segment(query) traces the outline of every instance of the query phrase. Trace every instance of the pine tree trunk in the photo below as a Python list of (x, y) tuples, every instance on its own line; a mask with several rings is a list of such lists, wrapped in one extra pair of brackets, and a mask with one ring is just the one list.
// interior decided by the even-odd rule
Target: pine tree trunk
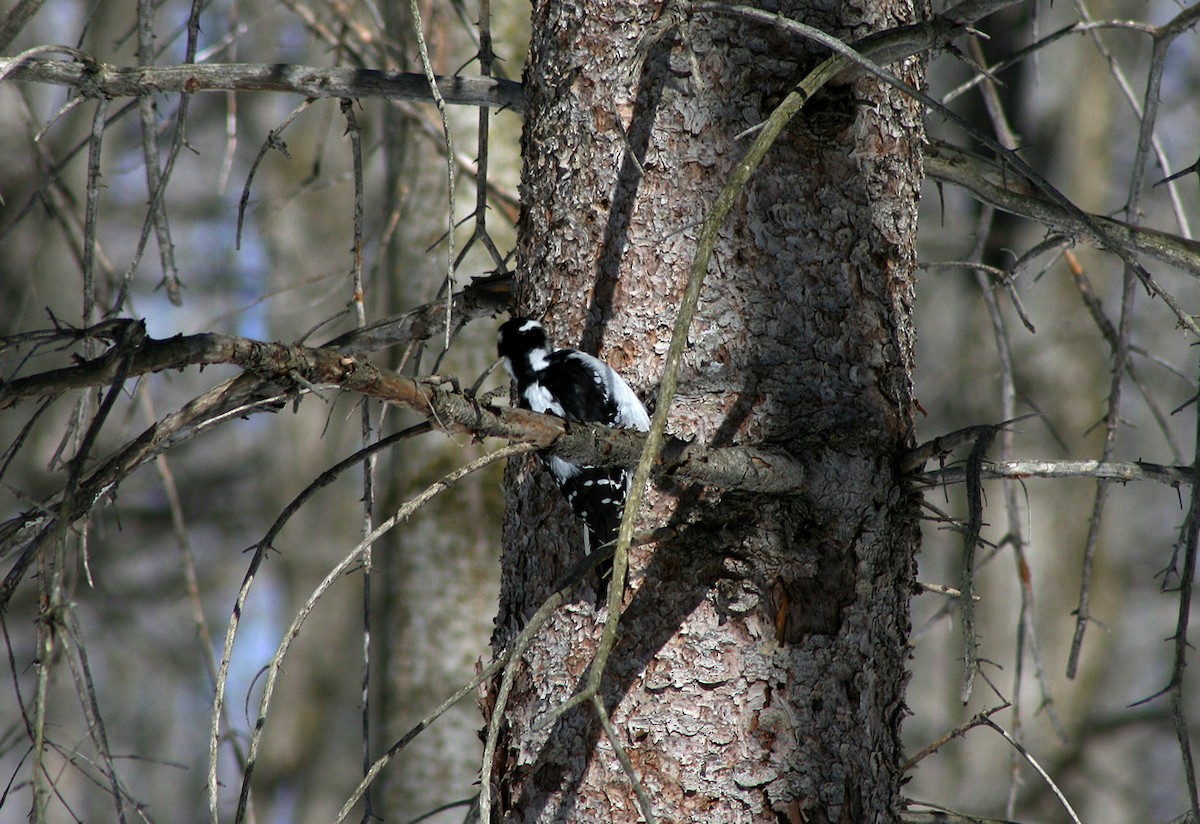
[[(908, 443), (913, 413), (911, 303), (922, 131), (916, 105), (869, 79), (811, 101), (776, 144), (724, 226), (706, 282), (668, 425), (669, 433), (714, 445), (755, 444), (788, 451), (809, 465), (811, 487), (805, 496), (773, 497), (676, 485), (651, 488), (640, 526), (675, 524), (678, 538), (634, 551), (622, 631), (605, 679), (605, 701), (660, 821), (897, 821), (899, 742), (917, 530), (914, 501), (896, 475), (895, 457)], [(557, 341), (599, 353), (652, 401), (702, 216), (750, 141), (744, 136), (822, 55), (757, 23), (701, 14), (652, 44), (641, 36), (660, 20), (661, 4), (606, 0), (535, 0), (526, 96), (518, 303), (525, 314), (542, 315)], [(504, 821), (637, 821), (637, 802), (592, 711), (584, 706), (541, 732), (531, 726), (576, 690), (599, 637), (599, 623), (583, 590), (547, 626), (521, 665), (491, 777)], [(581, 531), (535, 459), (509, 466), (501, 603), (493, 643), (502, 649), (580, 552)], [(904, 0), (882, 0), (819, 12), (786, 2), (780, 13), (848, 39), (916, 19)], [(915, 62), (900, 76), (919, 83)]]

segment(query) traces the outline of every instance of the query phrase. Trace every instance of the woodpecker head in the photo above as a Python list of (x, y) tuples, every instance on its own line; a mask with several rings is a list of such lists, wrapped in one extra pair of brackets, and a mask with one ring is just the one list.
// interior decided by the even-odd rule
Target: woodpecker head
[(545, 359), (553, 349), (543, 326), (536, 320), (523, 317), (516, 317), (501, 325), (498, 335), (498, 354), (505, 359), (505, 367), (511, 377), (515, 379), (521, 376), (527, 376), (545, 367)]

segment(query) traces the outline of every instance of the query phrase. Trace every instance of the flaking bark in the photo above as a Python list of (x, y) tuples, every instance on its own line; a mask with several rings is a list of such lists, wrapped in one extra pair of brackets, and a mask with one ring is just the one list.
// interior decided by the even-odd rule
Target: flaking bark
[[(912, 272), (921, 131), (917, 106), (862, 78), (843, 94), (814, 102), (776, 145), (723, 230), (692, 330), (669, 430), (699, 443), (769, 445), (797, 457), (806, 469), (806, 496), (745, 495), (680, 483), (653, 489), (640, 525), (678, 525), (678, 538), (632, 552), (631, 591), (605, 684), (606, 702), (630, 758), (662, 821), (895, 821), (898, 815), (899, 737), (916, 532), (915, 508), (895, 466), (911, 442)], [(700, 220), (744, 146), (735, 136), (765, 119), (774, 101), (822, 55), (761, 25), (698, 14), (653, 42), (641, 38), (657, 22), (658, 4), (546, 2), (534, 4), (534, 31), (527, 71), (518, 309), (544, 318), (558, 341), (600, 353), (651, 401)], [(525, 659), (510, 700), (505, 741), (489, 770), (505, 821), (638, 821), (635, 798), (586, 706), (539, 730), (536, 722), (578, 688), (599, 633), (589, 600), (579, 597), (553, 620)], [(511, 465), (497, 646), (505, 645), (578, 553), (578, 529), (532, 459)], [(850, 38), (916, 19), (904, 2), (818, 13), (786, 3), (780, 13)], [(904, 79), (919, 86), (919, 65), (903, 64)]]

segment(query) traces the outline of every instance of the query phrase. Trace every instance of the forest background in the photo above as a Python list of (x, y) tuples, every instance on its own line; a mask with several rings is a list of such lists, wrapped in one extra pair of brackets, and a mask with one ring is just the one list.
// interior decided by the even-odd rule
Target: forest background
[[(1171, 821), (1196, 803), (1188, 751), (1200, 715), (1199, 694), (1182, 675), (1194, 550), (1185, 541), (1196, 445), (1197, 337), (1182, 321), (1198, 314), (1200, 254), (1185, 241), (1150, 266), (1162, 294), (1128, 283), (1120, 258), (1088, 246), (1021, 201), (995, 212), (930, 159), (920, 210), (916, 393), (923, 410), (916, 441), (1031, 414), (999, 435), (989, 455), (1014, 482), (988, 481), (975, 615), (986, 685), (961, 705), (962, 633), (953, 597), (931, 590), (915, 596), (906, 746), (914, 754), (987, 711), (1041, 763), (1049, 783), (994, 729), (976, 726), (913, 766), (905, 796), (982, 816), (1064, 821), (1056, 787), (1085, 822)], [(95, 343), (68, 350), (66, 331), (113, 317), (144, 319), (149, 337), (218, 333), (265, 341), (325, 341), (365, 323), (440, 304), (452, 260), (455, 291), (509, 267), (518, 202), (520, 113), (498, 104), (485, 119), (474, 106), (362, 97), (352, 105), (273, 88), (97, 101), (55, 80), (22, 77), (10, 60), (0, 64), (0, 364), (6, 382), (102, 352)], [(213, 685), (234, 605), (256, 548), (298, 493), (364, 445), (360, 398), (316, 391), (317, 398), (206, 428), (122, 480), (71, 541), (63, 645), (47, 679), (34, 664), (45, 641), (45, 585), (34, 576), (16, 588), (2, 614), (8, 671), (0, 721), (0, 822), (26, 820), (35, 738), (44, 750), (53, 789), (47, 820), (111, 821), (114, 801), (94, 732), (100, 719), (120, 782), (150, 820), (203, 820), (208, 814)], [(315, 603), (280, 675), (253, 781), (257, 821), (331, 821), (371, 762), (487, 663), (500, 574), (501, 462), (465, 477), (383, 538)], [(1150, 187), (1196, 160), (1200, 58), (1191, 9), (1167, 1), (1091, 3), (1011, 4), (929, 65), (929, 92), (979, 132), (1012, 147), (1079, 208), (1190, 239), (1200, 197), (1195, 174)], [(4, 56), (55, 43), (113, 65), (243, 62), (423, 71), (418, 30), (433, 72), (519, 80), (530, 23), (525, 4), (319, 2), (101, 3), (12, 3), (0, 28)], [(313, 590), (364, 536), (364, 498), (385, 515), (452, 470), (496, 450), (499, 444), (432, 433), (377, 453), (368, 475), (352, 463), (292, 514), (256, 573), (229, 659), (217, 770), (223, 785), (236, 786), (272, 655)], [(470, 804), (481, 764), (480, 711), (470, 697), (451, 708), (393, 759), (371, 787), (372, 806), (407, 821), (444, 804)], [(73, 394), (50, 404), (31, 397), (0, 412), (0, 518), (15, 518), (56, 499), (87, 426)], [(239, 370), (214, 365), (144, 376), (118, 392), (91, 449), (103, 456)], [(503, 292), (456, 332), (448, 351), (434, 338), (385, 351), (379, 365), (474, 384), (492, 364)], [(966, 505), (962, 483), (930, 487), (919, 567), (923, 584), (958, 586)], [(412, 413), (370, 406), (371, 440), (421, 423)], [(960, 126), (932, 112), (929, 139), (977, 146)], [(1091, 624), (1076, 648), (1080, 589), (1088, 593)], [(495, 371), (480, 386), (503, 399), (508, 383)], [(1120, 472), (1123, 478), (1098, 497), (1097, 475)], [(456, 186), (450, 213), (446, 130)], [(425, 820), (461, 821), (464, 805)], [(218, 804), (227, 816), (237, 795), (225, 790)], [(1129, 362), (1115, 381), (1114, 350)]]

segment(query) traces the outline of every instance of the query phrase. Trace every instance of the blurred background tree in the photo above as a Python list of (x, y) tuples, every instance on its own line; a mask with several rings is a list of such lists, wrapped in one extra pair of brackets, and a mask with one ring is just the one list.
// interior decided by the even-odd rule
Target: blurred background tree
[[(440, 298), (450, 257), (456, 257), (457, 290), (475, 276), (504, 270), (516, 215), (520, 115), (493, 111), (481, 146), (476, 108), (447, 106), (456, 172), (455, 211), (449, 214), (444, 126), (434, 104), (362, 96), (347, 114), (336, 101), (274, 91), (201, 93), (99, 101), (62, 85), (27, 80), (6, 62), (0, 92), (0, 317), (4, 381), (67, 365), (104, 347), (28, 337), (37, 330), (92, 324), (109, 317), (142, 318), (152, 338), (208, 332), (313, 344)], [(209, 737), (213, 687), (231, 614), (253, 554), (284, 507), (323, 472), (362, 447), (364, 403), (372, 441), (420, 422), (418, 416), (326, 391), (302, 403), (204, 428), (129, 476), (16, 586), (2, 616), (12, 694), (0, 716), (1, 822), (24, 820), (35, 802), (44, 821), (201, 820), (208, 816)], [(1191, 766), (1181, 754), (1199, 711), (1191, 684), (1142, 704), (1180, 676), (1175, 640), (1190, 593), (1190, 549), (1180, 539), (1193, 491), (1145, 480), (1110, 486), (1098, 508), (1096, 479), (988, 481), (983, 539), (974, 582), (985, 682), (965, 708), (959, 701), (963, 648), (954, 599), (928, 592), (914, 598), (913, 678), (905, 736), (913, 754), (982, 711), (1013, 703), (990, 718), (1022, 740), (1086, 822), (1169, 821), (1195, 805)], [(916, 439), (1037, 412), (996, 439), (991, 458), (1195, 463), (1195, 334), (1111, 255), (1049, 234), (1045, 223), (992, 210), (942, 176), (931, 155), (922, 211), (916, 390), (925, 411)], [(467, 478), (386, 537), (316, 603), (281, 672), (254, 777), (253, 814), (257, 821), (330, 821), (376, 757), (486, 662), (498, 581), (500, 473), (495, 464)], [(1037, 4), (1014, 3), (977, 26), (991, 38), (930, 62), (930, 91), (984, 134), (1012, 147), (1079, 207), (1189, 239), (1199, 200), (1195, 176), (1148, 188), (1196, 157), (1196, 10), (1169, 3)], [(11, 56), (44, 44), (70, 45), (104, 64), (275, 63), (423, 72), (415, 31), (422, 31), (434, 72), (515, 77), (526, 48), (528, 12), (523, 4), (221, 2), (112, 4), (12, 2), (0, 27), (0, 53)], [(313, 589), (376, 522), (435, 479), (485, 452), (488, 446), (428, 433), (378, 453), (368, 485), (359, 466), (344, 471), (291, 517), (253, 579), (230, 660), (219, 764), (221, 819), (231, 816), (269, 659)], [(997, 733), (976, 728), (913, 766), (908, 797), (979, 815), (1030, 821), (1064, 818), (1051, 790)], [(21, 401), (0, 414), (3, 518), (39, 511), (64, 488), (103, 390)], [(443, 716), (388, 765), (372, 789), (368, 812), (398, 821), (474, 795), (480, 761), (479, 710), (466, 700)], [(86, 469), (240, 370), (213, 366), (152, 374), (125, 383), (91, 445)], [(444, 356), (438, 339), (383, 350), (374, 362), (412, 374), (452, 374), (469, 386), (492, 362), (494, 323), (468, 323)], [(919, 579), (958, 586), (965, 504), (961, 485), (931, 487)], [(1200, 255), (1187, 243), (1173, 264), (1143, 258), (1159, 284), (1188, 315), (1195, 314)], [(933, 113), (930, 136), (979, 150), (974, 138)], [(1086, 635), (1072, 657), (1085, 557), (1090, 559)], [(477, 159), (486, 158), (488, 210), (477, 212)], [(1147, 108), (1154, 110), (1155, 152), (1138, 151)], [(1, 571), (12, 578), (20, 553), (5, 544)], [(1109, 321), (1110, 338), (1083, 297), (1090, 294)], [(1130, 370), (1113, 371), (1114, 352), (1128, 347)], [(465, 806), (428, 820), (461, 821)], [(33, 786), (36, 757), (48, 778)], [(995, 68), (983, 81), (973, 63)]]

